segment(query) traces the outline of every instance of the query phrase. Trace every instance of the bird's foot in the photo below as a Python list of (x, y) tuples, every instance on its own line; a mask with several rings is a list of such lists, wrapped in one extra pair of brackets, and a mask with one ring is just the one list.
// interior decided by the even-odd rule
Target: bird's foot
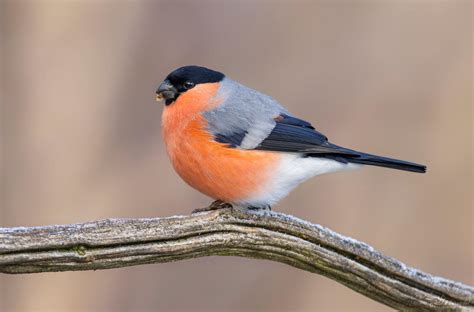
[(216, 200), (207, 207), (201, 208), (196, 209), (192, 211), (192, 214), (203, 212), (212, 211), (222, 209), (231, 208), (232, 210), (233, 206), (229, 203), (228, 203), (218, 200)]
[(261, 207), (263, 206), (255, 207), (256, 206), (251, 206), (247, 207), (248, 210), (257, 211), (272, 211), (272, 209), (270, 205), (264, 205), (266, 206)]

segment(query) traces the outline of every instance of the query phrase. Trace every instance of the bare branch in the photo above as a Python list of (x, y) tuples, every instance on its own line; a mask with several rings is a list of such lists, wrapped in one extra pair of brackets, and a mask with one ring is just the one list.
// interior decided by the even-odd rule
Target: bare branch
[(106, 269), (150, 263), (167, 262), (210, 255), (235, 256), (264, 259), (281, 262), (311, 272), (321, 274), (339, 282), (366, 296), (397, 309), (436, 310), (461, 310), (474, 308), (474, 287), (431, 275), (409, 267), (398, 261), (382, 254), (366, 244), (338, 234), (326, 228), (284, 214), (273, 212), (255, 212), (227, 209), (165, 218), (131, 219), (111, 219), (80, 224), (38, 227), (0, 228), (0, 273), (24, 273)]

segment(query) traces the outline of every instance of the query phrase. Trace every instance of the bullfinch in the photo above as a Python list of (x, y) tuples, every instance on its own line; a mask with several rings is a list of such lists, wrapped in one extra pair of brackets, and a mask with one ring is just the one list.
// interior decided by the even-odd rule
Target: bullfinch
[(426, 172), (426, 166), (414, 163), (359, 152), (330, 143), (325, 135), (318, 131), (308, 122), (292, 115), (285, 107), (269, 96), (247, 87), (231, 79), (220, 72), (198, 66), (185, 66), (172, 71), (156, 90), (157, 100), (164, 100), (165, 106), (162, 116), (162, 129), (167, 151), (175, 170), (190, 186), (222, 203), (254, 209), (268, 209), (284, 197), (298, 185), (312, 177), (326, 173), (358, 168), (364, 165), (376, 166), (421, 173)]

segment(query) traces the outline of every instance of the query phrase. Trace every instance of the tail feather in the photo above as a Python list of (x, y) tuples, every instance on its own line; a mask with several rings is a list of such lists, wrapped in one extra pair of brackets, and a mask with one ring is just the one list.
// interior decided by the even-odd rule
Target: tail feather
[(379, 156), (361, 153), (359, 157), (345, 157), (348, 162), (353, 163), (368, 165), (383, 167), (389, 168), (420, 173), (426, 173), (426, 166), (424, 165), (414, 163), (406, 161), (400, 160)]
[(321, 156), (332, 159), (342, 162), (354, 163), (359, 164), (376, 166), (419, 173), (426, 173), (426, 166), (419, 164), (401, 160), (394, 159), (386, 157), (368, 154), (359, 152), (331, 144), (332, 147), (337, 149), (341, 151), (341, 154), (325, 154), (324, 156), (320, 154), (319, 155), (313, 154), (310, 156)]

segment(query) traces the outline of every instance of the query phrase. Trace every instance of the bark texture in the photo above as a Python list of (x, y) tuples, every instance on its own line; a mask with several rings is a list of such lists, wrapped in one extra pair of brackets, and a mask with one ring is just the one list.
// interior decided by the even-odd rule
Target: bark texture
[(406, 310), (474, 310), (474, 287), (431, 275), (410, 267), (377, 251), (365, 243), (338, 234), (326, 228), (282, 213), (246, 211), (234, 209), (221, 209), (215, 211), (203, 212), (185, 216), (176, 216), (164, 218), (110, 219), (79, 224), (32, 227), (0, 228), (0, 272), (12, 274), (63, 271), (108, 269), (142, 264), (166, 262), (213, 255), (246, 257), (277, 261), (301, 269), (326, 276), (370, 298), (397, 309)]

